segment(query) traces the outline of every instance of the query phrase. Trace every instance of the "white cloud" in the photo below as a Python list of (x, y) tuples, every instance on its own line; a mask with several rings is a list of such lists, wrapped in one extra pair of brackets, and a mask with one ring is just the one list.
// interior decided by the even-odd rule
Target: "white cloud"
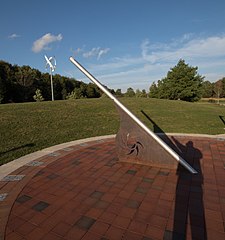
[(89, 58), (97, 55), (99, 51), (99, 48), (92, 48), (90, 51), (83, 53), (83, 57), (85, 58)]
[(37, 53), (43, 50), (44, 48), (44, 50), (49, 49), (48, 45), (51, 43), (58, 41), (61, 41), (63, 37), (62, 38), (62, 34), (58, 34), (57, 36), (50, 34), (52, 33), (48, 33), (46, 34), (40, 38), (36, 40), (33, 44), (32, 49), (33, 52)]
[[(91, 73), (95, 75), (102, 83), (110, 88), (115, 88), (113, 89), (121, 88), (124, 92), (129, 87), (144, 89), (148, 90), (152, 82), (164, 78), (169, 70), (177, 64), (180, 59), (184, 59), (189, 65), (198, 67), (198, 73), (203, 76), (205, 76), (205, 80), (215, 81), (225, 76), (225, 35), (205, 37), (197, 37), (192, 34), (186, 34), (177, 39), (173, 39), (172, 41), (164, 43), (158, 43), (152, 42), (148, 39), (145, 39), (140, 45), (140, 52), (139, 56), (131, 56), (117, 57), (112, 59), (108, 59), (104, 64), (99, 64), (99, 62), (87, 66)], [(97, 49), (92, 49), (87, 56), (96, 56)]]
[(7, 37), (10, 39), (14, 39), (19, 37), (21, 36), (15, 33), (12, 34)]
[(102, 55), (103, 55), (108, 53), (110, 49), (108, 48), (104, 48), (106, 49), (100, 49), (98, 53), (97, 59), (100, 59)]
[(180, 58), (194, 60), (205, 58), (214, 57), (212, 58), (218, 57), (225, 56), (225, 35), (219, 37), (217, 36), (205, 38), (189, 39), (190, 35), (186, 37), (184, 42), (182, 41), (180, 42), (175, 40), (172, 42), (167, 44), (162, 47), (154, 48), (154, 44), (150, 44), (149, 40), (145, 40), (141, 45), (142, 55), (143, 59), (149, 62), (154, 63), (158, 61), (164, 62), (173, 61), (180, 59)]
[(81, 47), (83, 48), (77, 48), (75, 51), (72, 47), (70, 50), (72, 54), (76, 56), (77, 55), (83, 53), (81, 52), (85, 52), (84, 51), (85, 46)]
[(99, 47), (94, 47), (96, 48), (92, 48), (90, 51), (86, 52), (83, 53), (83, 57), (86, 58), (97, 57), (98, 61), (100, 59), (102, 55), (107, 54), (110, 50), (110, 48), (107, 48), (103, 49)]

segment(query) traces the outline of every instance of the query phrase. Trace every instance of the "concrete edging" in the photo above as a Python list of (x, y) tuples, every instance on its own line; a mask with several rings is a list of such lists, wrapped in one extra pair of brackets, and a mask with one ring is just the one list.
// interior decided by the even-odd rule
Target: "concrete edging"
[(107, 135), (103, 136), (93, 137), (89, 138), (72, 141), (65, 143), (60, 144), (43, 149), (26, 155), (0, 166), (0, 180), (2, 179), (6, 176), (20, 167), (32, 161), (34, 161), (39, 158), (59, 150), (62, 149), (81, 144), (94, 141), (102, 140), (115, 137), (115, 135)]

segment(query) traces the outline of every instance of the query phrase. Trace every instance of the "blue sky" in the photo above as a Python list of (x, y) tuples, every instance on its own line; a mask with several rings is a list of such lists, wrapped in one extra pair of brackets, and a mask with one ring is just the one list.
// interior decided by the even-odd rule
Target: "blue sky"
[(190, 66), (198, 66), (198, 72), (208, 80), (213, 82), (225, 76), (225, 0), (185, 0), (72, 0), (57, 1), (41, 0), (9, 0), (1, 2), (0, 27), (0, 59), (16, 65), (29, 65), (34, 68), (38, 69), (42, 72), (46, 72), (44, 55), (56, 57), (57, 63), (56, 73), (89, 82), (69, 61), (70, 56), (74, 57), (105, 85), (115, 90), (119, 88), (125, 91), (129, 87), (149, 90), (151, 83), (165, 77), (170, 68), (174, 67), (182, 57)]

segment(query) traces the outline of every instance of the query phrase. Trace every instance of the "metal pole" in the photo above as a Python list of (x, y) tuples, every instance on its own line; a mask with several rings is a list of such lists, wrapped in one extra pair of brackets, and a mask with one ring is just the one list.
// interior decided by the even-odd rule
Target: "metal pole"
[(50, 66), (50, 71), (51, 85), (51, 89), (52, 97), (52, 101), (54, 101), (54, 97), (53, 88), (53, 83), (52, 74), (52, 70)]
[(172, 156), (182, 165), (188, 170), (192, 173), (195, 174), (198, 172), (194, 169), (182, 158), (172, 149), (164, 142), (154, 133), (144, 124), (131, 112), (114, 96), (93, 76), (79, 63), (72, 57), (70, 57), (70, 61), (82, 72), (94, 83), (110, 98), (114, 101), (117, 106), (118, 106), (130, 116), (135, 122), (159, 144)]

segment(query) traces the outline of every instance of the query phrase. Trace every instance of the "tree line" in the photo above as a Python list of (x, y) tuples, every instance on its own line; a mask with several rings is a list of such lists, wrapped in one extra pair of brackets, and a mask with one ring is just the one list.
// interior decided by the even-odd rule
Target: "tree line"
[[(44, 100), (51, 100), (51, 99), (50, 73), (41, 73), (39, 70), (31, 68), (30, 66), (24, 66), (12, 65), (4, 61), (0, 61), (0, 103), (21, 102), (28, 102), (35, 101), (34, 98), (36, 91), (39, 90)], [(63, 100), (72, 96), (75, 98), (91, 98), (100, 97), (102, 94), (98, 88), (92, 83), (86, 84), (73, 78), (70, 78), (56, 74), (53, 76), (54, 88), (54, 98), (57, 100)]]
[[(167, 76), (162, 79), (152, 83), (149, 89), (149, 93), (147, 93), (145, 89), (141, 90), (137, 89), (135, 92), (133, 88), (129, 87), (125, 93), (122, 93), (121, 89), (113, 90), (115, 89), (107, 89), (113, 94), (118, 97), (146, 97), (188, 101), (192, 102), (197, 101), (202, 98), (225, 97), (225, 77), (214, 83), (208, 81), (204, 81), (204, 77), (198, 74), (198, 67), (193, 67), (186, 64), (184, 60), (180, 59), (177, 65), (168, 71)], [(34, 69), (29, 66), (24, 66), (12, 65), (4, 61), (0, 61), (0, 103), (41, 101), (46, 100), (51, 100), (51, 94), (50, 77), (49, 73), (42, 73), (38, 70)], [(57, 100), (71, 99), (88, 98), (96, 98), (106, 96), (98, 88), (95, 84), (91, 83), (87, 84), (81, 81), (56, 74), (53, 76), (54, 90), (54, 99)]]
[[(36, 69), (34, 69), (29, 66), (23, 66), (13, 65), (9, 63), (4, 61), (0, 61), (0, 103), (16, 103), (21, 102), (44, 101), (42, 100), (50, 101), (52, 97), (51, 98), (50, 73), (43, 73)], [(53, 76), (54, 92), (54, 99), (57, 100), (73, 99), (86, 98), (96, 98), (105, 96), (99, 88), (95, 84), (91, 83), (87, 84), (81, 81), (71, 78), (56, 74)], [(121, 89), (116, 90), (107, 88), (110, 92), (118, 97), (147, 97), (146, 91), (137, 89), (136, 92), (132, 88), (128, 88), (126, 93), (122, 93)]]

